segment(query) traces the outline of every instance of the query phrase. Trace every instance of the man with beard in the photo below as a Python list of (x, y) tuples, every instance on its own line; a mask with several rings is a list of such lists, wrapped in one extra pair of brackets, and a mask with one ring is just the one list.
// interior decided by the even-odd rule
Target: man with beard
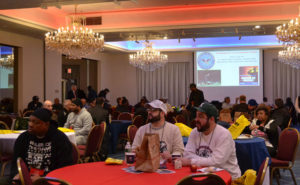
[(196, 118), (196, 126), (191, 133), (184, 151), (184, 158), (181, 158), (182, 164), (185, 166), (193, 165), (200, 166), (212, 166), (225, 169), (230, 173), (234, 180), (242, 175), (237, 162), (235, 144), (229, 131), (216, 123), (218, 115), (218, 111), (214, 105), (208, 103), (204, 103), (197, 107)]
[(161, 158), (165, 160), (171, 160), (172, 157), (171, 154), (176, 155), (182, 155), (183, 151), (184, 151), (184, 147), (181, 134), (179, 128), (173, 124), (165, 121), (165, 116), (167, 112), (167, 109), (165, 104), (159, 100), (155, 100), (146, 105), (148, 113), (148, 121), (149, 123), (139, 128), (136, 134), (132, 146), (134, 150), (141, 145), (144, 137), (145, 133), (155, 133), (159, 135), (160, 143), (160, 148)]
[(67, 120), (64, 126), (66, 128), (71, 128), (75, 130), (75, 134), (76, 144), (78, 145), (82, 145), (86, 144), (89, 132), (90, 132), (92, 125), (93, 120), (91, 115), (86, 109), (81, 106), (83, 106), (80, 99), (75, 99), (77, 100), (73, 100), (71, 106), (71, 112), (68, 116)]

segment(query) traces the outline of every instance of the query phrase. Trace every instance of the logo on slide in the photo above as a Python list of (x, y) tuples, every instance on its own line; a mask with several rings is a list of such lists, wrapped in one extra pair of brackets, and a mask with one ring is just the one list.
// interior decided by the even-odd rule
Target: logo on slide
[(215, 63), (215, 59), (213, 55), (212, 54), (208, 52), (203, 52), (205, 53), (200, 54), (198, 58), (198, 61), (197, 62), (200, 68), (205, 69), (209, 69), (213, 67)]

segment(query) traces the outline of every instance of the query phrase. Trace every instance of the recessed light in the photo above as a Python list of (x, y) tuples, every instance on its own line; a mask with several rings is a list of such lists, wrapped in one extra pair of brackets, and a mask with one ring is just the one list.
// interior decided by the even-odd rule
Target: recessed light
[(165, 40), (169, 38), (166, 36), (164, 36), (163, 39), (165, 39)]
[(255, 28), (256, 29), (260, 29), (262, 27), (260, 25), (256, 25)]

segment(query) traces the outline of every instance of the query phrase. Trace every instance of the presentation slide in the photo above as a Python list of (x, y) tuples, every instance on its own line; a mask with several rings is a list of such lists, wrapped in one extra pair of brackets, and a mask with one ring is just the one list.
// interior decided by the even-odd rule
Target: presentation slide
[(197, 85), (202, 87), (209, 86), (259, 86), (260, 82), (259, 78), (260, 78), (259, 72), (260, 68), (260, 50), (229, 50), (227, 51), (210, 51), (196, 52), (196, 61), (197, 65), (196, 72), (196, 79)]
[(206, 95), (208, 101), (215, 100), (223, 100), (224, 96), (229, 96), (235, 99), (238, 96), (242, 94), (249, 95), (247, 99), (254, 98), (259, 102), (263, 95), (262, 76), (262, 66), (261, 53), (260, 49), (244, 49), (236, 50), (233, 49), (229, 50), (221, 50), (203, 51), (199, 51), (195, 52), (194, 73), (194, 81), (199, 89), (203, 90)]

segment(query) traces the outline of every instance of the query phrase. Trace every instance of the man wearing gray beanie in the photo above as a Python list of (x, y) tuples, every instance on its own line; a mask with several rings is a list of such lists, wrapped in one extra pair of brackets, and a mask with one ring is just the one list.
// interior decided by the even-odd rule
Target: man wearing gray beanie
[(91, 114), (84, 108), (81, 106), (83, 106), (80, 100), (81, 99), (75, 99), (76, 100), (73, 100), (70, 109), (71, 107), (71, 112), (68, 116), (67, 120), (64, 126), (66, 128), (70, 128), (75, 130), (75, 134), (76, 144), (79, 145), (85, 145), (87, 141), (88, 135), (91, 129), (93, 121)]

